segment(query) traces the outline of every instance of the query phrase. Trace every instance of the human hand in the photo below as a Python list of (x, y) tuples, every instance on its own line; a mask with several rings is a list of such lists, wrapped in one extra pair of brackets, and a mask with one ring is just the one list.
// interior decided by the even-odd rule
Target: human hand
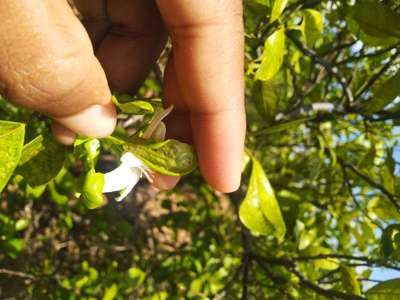
[[(77, 0), (77, 6), (82, 14), (84, 27), (75, 16), (66, 1), (36, 0), (1, 0), (0, 5), (0, 15), (3, 21), (0, 30), (0, 93), (18, 105), (45, 113), (54, 119), (53, 132), (60, 141), (67, 144), (72, 142), (76, 133), (94, 137), (106, 136), (112, 133), (116, 122), (116, 112), (111, 100), (110, 87), (112, 91), (132, 93), (141, 83), (165, 46), (168, 33), (172, 40), (173, 51), (166, 68), (163, 86), (163, 98), (167, 105), (174, 104), (175, 110), (167, 120), (168, 136), (187, 141), (193, 141), (199, 157), (200, 169), (207, 182), (216, 189), (227, 193), (239, 188), (245, 128), (243, 69), (243, 36), (241, 0), (159, 0), (155, 2), (150, 0)], [(177, 181), (174, 177), (157, 176), (155, 185), (164, 188), (172, 187)]]

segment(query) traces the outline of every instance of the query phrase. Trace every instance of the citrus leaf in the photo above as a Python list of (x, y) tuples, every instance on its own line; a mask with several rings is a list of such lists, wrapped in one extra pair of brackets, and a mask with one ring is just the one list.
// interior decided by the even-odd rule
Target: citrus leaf
[(396, 279), (389, 280), (378, 284), (367, 291), (366, 294), (368, 300), (396, 300), (400, 299), (400, 278), (396, 278)]
[[(23, 176), (29, 185), (33, 187), (46, 184), (58, 175), (63, 166), (65, 158), (65, 148), (53, 138), (49, 136), (44, 138), (41, 143), (41, 151), (31, 151), (27, 149), (35, 148), (36, 150), (39, 148), (38, 141), (35, 141), (34, 146), (30, 146), (26, 148), (26, 155), (22, 164), (20, 164), (17, 170), (17, 173)], [(32, 156), (29, 160), (25, 161), (28, 156)]]
[(24, 164), (35, 156), (41, 151), (44, 149), (43, 143), (43, 139), (44, 139), (42, 135), (40, 135), (28, 143), (24, 145), (19, 163), (19, 165), (23, 165)]
[(393, 38), (400, 39), (400, 15), (393, 10), (388, 6), (376, 1), (357, 1), (355, 5), (350, 7), (347, 7), (345, 11), (350, 21), (350, 30), (361, 38), (364, 36), (364, 41), (368, 43), (368, 37), (371, 37), (371, 41), (378, 44), (380, 40), (385, 43), (384, 39), (388, 40)]
[(366, 102), (364, 102), (360, 109), (366, 114), (372, 114), (379, 111), (383, 110), (386, 106), (394, 101), (396, 97), (400, 95), (400, 71), (398, 71), (396, 75), (384, 82), (375, 89), (373, 91), (373, 98)]
[(286, 226), (282, 216), (280, 208), (271, 185), (260, 163), (252, 156), (252, 170), (248, 190), (246, 196), (241, 205), (239, 211), (239, 215), (242, 222), (251, 232), (265, 235), (270, 234), (274, 235), (281, 243), (285, 235), (286, 231)]
[(381, 237), (381, 251), (384, 256), (387, 257), (391, 256), (395, 249), (395, 236), (400, 233), (400, 224), (392, 224), (388, 226), (384, 229), (384, 230)]
[(346, 266), (341, 266), (341, 273), (342, 283), (344, 288), (349, 294), (356, 295), (361, 295), (361, 288), (360, 283), (357, 278), (357, 274), (355, 270), (353, 268)]
[(24, 140), (25, 130), (25, 125), (21, 123), (17, 123), (4, 121), (0, 121), (0, 192), (2, 191), (9, 180), (13, 172), (17, 166), (22, 152)]
[(285, 32), (284, 28), (281, 28), (268, 37), (265, 43), (264, 47), (264, 51), (262, 56), (262, 60), (259, 68), (256, 74), (256, 80), (262, 80), (267, 81), (273, 78), (279, 71), (283, 63), (284, 56), (285, 50)]
[(303, 12), (303, 21), (300, 27), (305, 39), (307, 47), (313, 47), (315, 43), (320, 36), (323, 30), (323, 18), (320, 12), (317, 11), (312, 9), (305, 9)]
[(122, 102), (114, 95), (112, 98), (113, 103), (118, 107), (121, 111), (122, 112), (127, 114), (142, 115), (150, 113), (154, 113), (154, 108), (152, 104), (150, 102), (142, 100), (135, 100), (127, 102)]
[(279, 84), (273, 81), (256, 81), (253, 88), (253, 97), (254, 103), (259, 114), (266, 122), (271, 123), (275, 122), (275, 117), (277, 112), (278, 104), (280, 100), (281, 96), (281, 90)]
[(197, 158), (194, 150), (190, 145), (171, 139), (165, 141), (156, 143), (147, 141), (140, 141), (137, 143), (129, 143), (125, 146), (127, 151), (131, 152), (141, 160), (151, 169), (165, 175), (176, 176), (181, 176), (193, 172), (197, 167)]
[(270, 23), (272, 23), (280, 18), (282, 13), (284, 10), (288, 2), (288, 0), (274, 0), (270, 19)]

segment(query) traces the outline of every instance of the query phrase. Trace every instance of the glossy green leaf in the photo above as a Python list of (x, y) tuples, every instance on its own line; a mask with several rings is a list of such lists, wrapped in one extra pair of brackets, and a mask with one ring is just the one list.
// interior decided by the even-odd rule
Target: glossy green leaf
[[(23, 176), (29, 185), (33, 187), (43, 185), (47, 183), (54, 178), (55, 178), (62, 168), (65, 160), (65, 147), (57, 142), (53, 137), (45, 137), (42, 141), (41, 151), (29, 151), (26, 157), (30, 157), (31, 158), (18, 166), (17, 173)], [(36, 150), (40, 147), (35, 143), (34, 147)], [(30, 147), (25, 149), (30, 149)]]
[(131, 152), (141, 160), (144, 162), (147, 167), (162, 174), (173, 176), (180, 176), (193, 172), (197, 167), (197, 158), (194, 150), (190, 145), (174, 140), (167, 140), (165, 141), (156, 143), (144, 141), (140, 141), (137, 143), (130, 143), (126, 145), (126, 150)]
[(395, 75), (375, 88), (373, 91), (373, 95), (371, 100), (367, 101), (362, 104), (361, 109), (365, 114), (372, 114), (379, 111), (383, 110), (386, 106), (394, 101), (396, 97), (400, 96), (400, 70)]
[(382, 254), (386, 257), (390, 257), (396, 249), (396, 247), (400, 247), (400, 245), (397, 245), (395, 238), (399, 233), (400, 235), (400, 224), (390, 224), (392, 225), (387, 226), (384, 230), (381, 237), (381, 250)]
[(366, 294), (367, 300), (396, 300), (400, 299), (400, 278), (396, 278), (398, 279), (392, 279), (378, 284), (373, 287), (366, 292)]
[(85, 206), (91, 209), (95, 209), (101, 206), (104, 202), (103, 189), (105, 183), (104, 174), (100, 173), (96, 173), (94, 170), (90, 170), (86, 175), (82, 187), (82, 196)]
[[(338, 269), (339, 265), (339, 263), (338, 259), (329, 257), (327, 258), (316, 259), (312, 261), (315, 267), (321, 269), (325, 270), (330, 271)], [(331, 249), (319, 246), (313, 246), (307, 251), (308, 255), (312, 256), (325, 255), (329, 255), (333, 253)]]
[(266, 128), (259, 131), (254, 134), (257, 135), (269, 135), (279, 133), (286, 130), (296, 129), (301, 125), (307, 122), (308, 121), (315, 119), (315, 117), (306, 117), (304, 118), (300, 118), (292, 121), (284, 122)]
[(122, 112), (128, 114), (141, 115), (154, 112), (154, 109), (151, 103), (141, 100), (137, 100), (125, 103), (120, 103), (114, 98), (114, 103), (121, 111)]
[(26, 229), (29, 225), (29, 219), (25, 218), (22, 218), (18, 220), (15, 224), (15, 230), (18, 231), (22, 231)]
[(388, 200), (388, 199), (381, 197), (373, 197), (368, 203), (367, 207), (369, 211), (376, 215), (376, 216), (382, 220), (387, 221), (396, 221), (394, 220), (400, 221), (400, 214), (397, 210), (393, 203)]
[(44, 149), (43, 142), (44, 138), (41, 134), (34, 139), (25, 145), (24, 145), (19, 163), (19, 165), (22, 165), (29, 161), (41, 151)]
[(321, 36), (323, 29), (323, 19), (322, 15), (319, 11), (311, 9), (305, 9), (303, 12), (303, 21), (300, 28), (304, 36), (306, 44), (309, 48), (313, 47), (318, 38)]
[(25, 125), (21, 123), (17, 123), (4, 121), (0, 121), (0, 192), (1, 192), (9, 180), (13, 172), (17, 166), (21, 155), (24, 141), (25, 129)]
[(400, 38), (400, 15), (393, 10), (388, 6), (383, 4), (378, 1), (357, 1), (355, 5), (347, 8), (346, 13), (348, 17), (351, 21), (355, 22), (357, 26), (353, 25), (351, 27), (354, 33), (359, 35), (362, 34), (365, 36), (375, 38), (375, 41), (385, 39)]
[(85, 170), (87, 171), (95, 168), (98, 158), (100, 154), (101, 146), (100, 141), (97, 139), (83, 138), (85, 139), (76, 139), (74, 146), (74, 151), (76, 155), (82, 162)]
[(260, 115), (266, 122), (270, 124), (274, 122), (282, 92), (280, 86), (276, 82), (272, 81), (258, 81), (254, 84), (253, 93), (253, 98), (257, 111)]
[(283, 27), (269, 36), (265, 42), (264, 49), (260, 66), (256, 74), (256, 80), (262, 80), (267, 81), (272, 79), (279, 71), (283, 63), (285, 52), (285, 31)]
[(118, 293), (118, 286), (115, 284), (112, 285), (106, 289), (105, 293), (102, 299), (103, 300), (112, 300), (116, 298)]
[(241, 205), (239, 211), (239, 215), (242, 222), (251, 232), (265, 235), (270, 234), (275, 236), (280, 241), (282, 241), (286, 233), (286, 226), (282, 216), (280, 208), (271, 185), (260, 163), (252, 156), (252, 170), (248, 190), (246, 196)]
[(346, 266), (341, 266), (341, 273), (342, 283), (344, 288), (347, 293), (354, 295), (361, 295), (361, 286), (359, 280), (358, 282), (357, 274), (354, 268)]
[(288, 0), (274, 0), (271, 13), (270, 22), (271, 23), (272, 23), (280, 18), (282, 13), (284, 10), (288, 2)]

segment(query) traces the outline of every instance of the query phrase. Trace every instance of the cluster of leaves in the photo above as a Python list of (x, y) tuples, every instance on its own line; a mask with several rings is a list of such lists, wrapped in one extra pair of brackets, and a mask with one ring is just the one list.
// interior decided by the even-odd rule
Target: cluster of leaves
[[(373, 269), (379, 267), (400, 271), (400, 187), (398, 131), (400, 111), (400, 2), (396, 0), (368, 0), (348, 1), (326, 0), (245, 0), (247, 109), (248, 129), (242, 188), (229, 196), (217, 194), (204, 184), (197, 172), (186, 177), (173, 192), (155, 193), (144, 183), (123, 203), (110, 203), (96, 210), (88, 210), (80, 195), (88, 186), (91, 194), (96, 184), (84, 184), (88, 174), (112, 169), (123, 151), (133, 152), (155, 170), (170, 175), (187, 174), (195, 166), (193, 153), (187, 146), (174, 141), (143, 141), (141, 138), (161, 104), (153, 99), (160, 95), (158, 72), (152, 72), (136, 99), (121, 95), (115, 103), (121, 111), (119, 127), (112, 138), (101, 141), (103, 151), (99, 151), (98, 142), (91, 140), (76, 144), (75, 151), (62, 148), (48, 136), (46, 118), (14, 107), (2, 100), (0, 104), (0, 118), (7, 121), (0, 124), (0, 189), (11, 179), (0, 200), (0, 258), (0, 285), (5, 295), (37, 298), (76, 299), (215, 299), (398, 299), (400, 294), (400, 278), (384, 282), (374, 276)], [(94, 190), (95, 207), (105, 200)]]

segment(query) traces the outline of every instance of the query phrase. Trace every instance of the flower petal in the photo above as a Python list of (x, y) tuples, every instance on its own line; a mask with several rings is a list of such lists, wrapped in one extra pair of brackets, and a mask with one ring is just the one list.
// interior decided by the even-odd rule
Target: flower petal
[(140, 169), (136, 168), (134, 168), (133, 167), (132, 172), (134, 172), (138, 175), (136, 181), (132, 181), (125, 189), (121, 191), (121, 194), (114, 200), (118, 202), (119, 202), (125, 199), (125, 198), (132, 190), (138, 182), (140, 177), (141, 173)]

